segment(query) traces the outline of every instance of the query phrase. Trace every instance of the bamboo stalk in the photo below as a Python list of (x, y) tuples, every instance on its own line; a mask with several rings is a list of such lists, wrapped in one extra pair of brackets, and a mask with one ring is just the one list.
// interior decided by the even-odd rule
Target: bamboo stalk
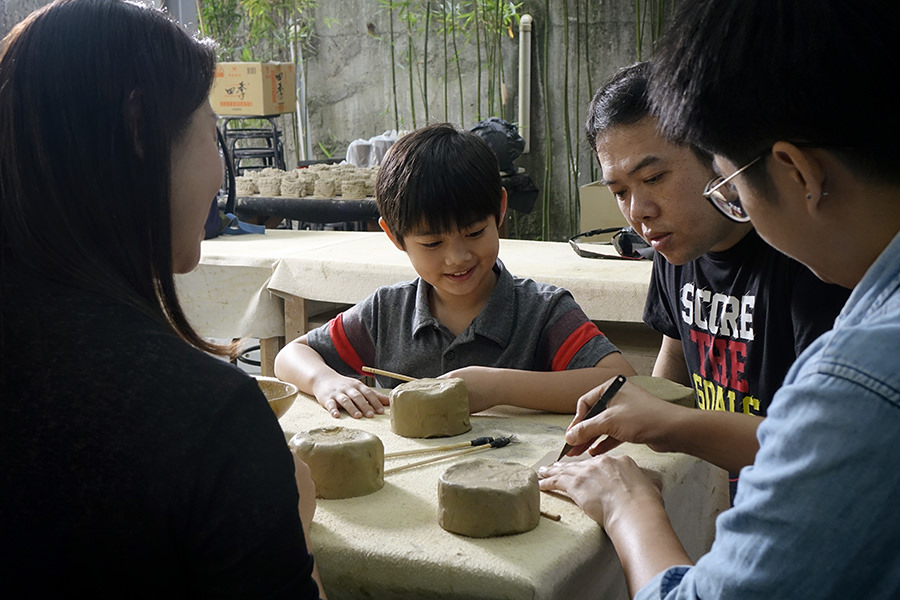
[(397, 91), (396, 64), (394, 30), (394, 10), (393, 1), (389, 0), (388, 4), (389, 18), (389, 28), (391, 60), (391, 75), (393, 98), (393, 103), (395, 130), (400, 130), (400, 125), (398, 104)]

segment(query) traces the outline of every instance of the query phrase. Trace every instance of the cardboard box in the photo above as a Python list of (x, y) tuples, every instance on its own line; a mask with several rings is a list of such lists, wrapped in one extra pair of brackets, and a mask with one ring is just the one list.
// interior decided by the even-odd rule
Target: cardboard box
[(222, 62), (217, 65), (210, 101), (213, 110), (220, 115), (265, 116), (294, 112), (296, 100), (295, 65), (291, 63), (265, 62)]
[(593, 182), (580, 187), (580, 232), (599, 228), (622, 227), (629, 225), (619, 209), (616, 199), (606, 186), (598, 182)]

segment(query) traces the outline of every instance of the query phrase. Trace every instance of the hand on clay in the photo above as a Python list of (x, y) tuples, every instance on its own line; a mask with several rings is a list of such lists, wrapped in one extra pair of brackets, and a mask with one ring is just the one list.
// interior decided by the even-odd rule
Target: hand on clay
[(357, 379), (340, 375), (334, 377), (320, 378), (316, 383), (313, 391), (318, 403), (322, 406), (335, 418), (339, 418), (341, 407), (353, 418), (369, 417), (384, 413), (384, 406), (389, 406), (389, 397), (383, 393), (367, 386)]
[(469, 412), (473, 414), (491, 408), (497, 404), (496, 399), (499, 397), (495, 388), (500, 379), (497, 375), (497, 369), (480, 366), (470, 366), (452, 371), (440, 376), (440, 378), (459, 378), (464, 380), (469, 398)]
[(538, 470), (540, 490), (562, 492), (573, 500), (590, 517), (605, 527), (619, 514), (629, 511), (639, 514), (646, 506), (655, 504), (661, 507), (663, 502), (659, 484), (650, 479), (630, 457), (602, 455), (578, 461), (558, 462)]
[[(581, 397), (578, 402), (575, 416), (565, 435), (566, 442), (574, 448), (567, 455), (576, 456), (588, 450), (591, 455), (603, 454), (624, 442), (645, 444), (655, 451), (667, 451), (663, 444), (666, 427), (672, 424), (680, 411), (691, 410), (662, 400), (637, 386), (627, 382), (610, 402), (607, 408), (598, 415), (586, 421), (582, 419), (607, 388), (608, 384), (601, 385)], [(607, 437), (597, 442), (603, 435)]]

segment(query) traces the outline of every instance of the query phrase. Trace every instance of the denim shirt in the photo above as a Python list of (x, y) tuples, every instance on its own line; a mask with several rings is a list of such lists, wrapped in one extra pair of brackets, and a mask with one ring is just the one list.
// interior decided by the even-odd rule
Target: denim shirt
[(820, 337), (796, 361), (773, 400), (767, 417), (758, 430), (760, 448), (753, 465), (743, 469), (734, 507), (718, 517), (716, 539), (710, 551), (692, 567), (677, 566), (660, 573), (635, 596), (640, 599), (715, 599), (900, 598), (900, 237), (899, 233), (865, 274), (836, 321), (834, 329)]

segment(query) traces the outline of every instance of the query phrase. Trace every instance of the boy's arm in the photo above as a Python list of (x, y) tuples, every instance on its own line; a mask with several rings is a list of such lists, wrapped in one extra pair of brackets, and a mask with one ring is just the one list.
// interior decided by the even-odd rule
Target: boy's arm
[(339, 418), (341, 407), (354, 418), (369, 417), (382, 413), (389, 400), (386, 395), (365, 385), (359, 380), (341, 375), (329, 366), (318, 352), (307, 344), (306, 334), (288, 344), (277, 354), (275, 362), (275, 373), (278, 378), (295, 384), (303, 392), (314, 395), (319, 403), (335, 418)]
[(469, 394), (470, 412), (476, 413), (497, 405), (510, 405), (551, 412), (574, 413), (580, 396), (618, 374), (629, 376), (637, 373), (620, 352), (612, 352), (599, 361), (594, 367), (561, 371), (533, 371), (473, 366), (452, 371), (444, 376), (462, 378), (466, 383)]

